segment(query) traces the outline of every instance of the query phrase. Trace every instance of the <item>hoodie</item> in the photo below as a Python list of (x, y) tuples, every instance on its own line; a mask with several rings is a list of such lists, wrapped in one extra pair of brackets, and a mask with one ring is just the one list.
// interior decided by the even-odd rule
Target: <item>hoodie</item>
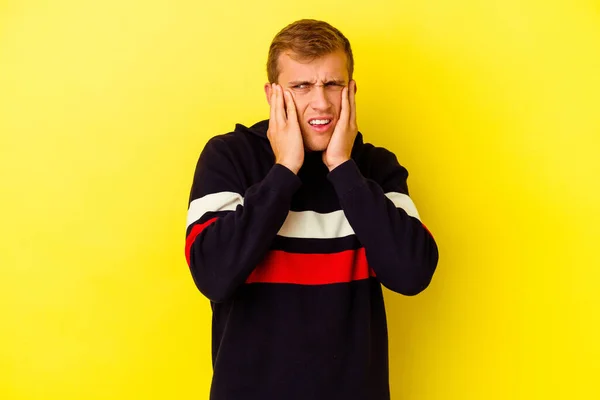
[(276, 162), (267, 135), (268, 119), (248, 128), (238, 123), (233, 132), (214, 137), (207, 143), (198, 160), (189, 199), (185, 254), (193, 279), (200, 292), (210, 300), (212, 309), (212, 347), (213, 375), (210, 400), (281, 400), (308, 399), (389, 400), (388, 339), (382, 285), (395, 292), (406, 295), (416, 295), (429, 285), (438, 262), (438, 250), (432, 235), (421, 222), (417, 210), (408, 193), (406, 169), (400, 165), (392, 152), (363, 142), (362, 133), (357, 135), (350, 159), (330, 172), (322, 161), (321, 152), (306, 152), (304, 164), (297, 175)]

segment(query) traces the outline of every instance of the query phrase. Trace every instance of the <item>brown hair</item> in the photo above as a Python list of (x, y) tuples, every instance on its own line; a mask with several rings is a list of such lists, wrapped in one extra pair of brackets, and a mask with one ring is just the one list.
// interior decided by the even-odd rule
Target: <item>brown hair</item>
[(312, 60), (339, 50), (343, 50), (347, 57), (347, 63), (349, 79), (352, 79), (354, 63), (351, 47), (347, 38), (337, 29), (326, 22), (310, 19), (303, 19), (292, 23), (281, 30), (274, 38), (270, 46), (267, 63), (267, 73), (269, 82), (276, 82), (280, 72), (278, 66), (278, 60), (280, 55), (289, 49), (299, 60)]

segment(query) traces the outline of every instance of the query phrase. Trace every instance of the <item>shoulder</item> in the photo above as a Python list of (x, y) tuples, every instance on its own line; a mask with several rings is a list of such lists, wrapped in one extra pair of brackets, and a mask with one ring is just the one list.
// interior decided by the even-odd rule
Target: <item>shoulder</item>
[(231, 148), (234, 141), (230, 140), (231, 133), (221, 134), (211, 137), (204, 146), (199, 156), (197, 164), (197, 168), (222, 168), (225, 166), (230, 165), (233, 157), (232, 156)]
[(400, 164), (395, 153), (384, 147), (376, 146), (370, 143), (362, 143), (357, 150), (354, 158), (361, 171), (366, 177), (379, 181), (383, 180), (387, 176), (391, 174), (399, 174), (408, 176), (408, 172), (405, 167)]
[(213, 175), (226, 176), (237, 181), (240, 188), (246, 188), (262, 180), (274, 163), (274, 156), (267, 139), (245, 127), (237, 128), (234, 131), (216, 135), (208, 140), (201, 152), (197, 165), (197, 170), (204, 171)]
[(232, 192), (243, 194), (248, 185), (247, 180), (248, 171), (252, 172), (256, 169), (255, 164), (251, 162), (251, 151), (245, 151), (246, 146), (244, 142), (243, 133), (237, 132), (231, 132), (224, 134), (218, 134), (209, 139), (203, 148), (197, 162), (194, 177), (194, 182), (190, 199), (199, 198), (207, 194), (223, 192)]

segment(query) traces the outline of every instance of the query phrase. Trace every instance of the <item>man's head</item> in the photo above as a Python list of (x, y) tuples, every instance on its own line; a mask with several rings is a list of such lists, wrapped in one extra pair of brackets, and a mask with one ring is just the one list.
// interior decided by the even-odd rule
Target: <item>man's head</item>
[(271, 44), (267, 64), (267, 71), (269, 83), (265, 84), (265, 92), (270, 102), (271, 83), (276, 83), (292, 93), (296, 108), (305, 146), (310, 151), (322, 151), (326, 149), (340, 114), (342, 89), (347, 86), (352, 78), (354, 64), (352, 52), (348, 39), (337, 29), (325, 22), (305, 19), (297, 21), (287, 26), (276, 35)]

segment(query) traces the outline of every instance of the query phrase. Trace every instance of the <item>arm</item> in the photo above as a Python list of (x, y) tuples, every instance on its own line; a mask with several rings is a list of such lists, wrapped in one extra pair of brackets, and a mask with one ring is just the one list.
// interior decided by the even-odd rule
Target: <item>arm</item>
[(229, 159), (226, 145), (220, 138), (213, 138), (206, 146), (201, 155), (197, 165), (191, 192), (187, 223), (186, 256), (193, 278), (199, 290), (213, 302), (225, 301), (244, 283), (257, 264), (261, 261), (287, 216), (293, 194), (300, 185), (300, 180), (291, 170), (276, 163), (262, 181), (244, 190), (239, 185), (239, 180)]
[(328, 177), (334, 186), (344, 213), (358, 238), (365, 249), (368, 263), (382, 284), (391, 290), (406, 295), (416, 295), (429, 285), (438, 262), (438, 249), (433, 237), (421, 222), (414, 204), (408, 195), (406, 180), (408, 175), (406, 169), (400, 166), (392, 153), (386, 151), (386, 157), (378, 157), (378, 162), (383, 165), (384, 175), (380, 183), (364, 178), (353, 160), (346, 161), (331, 171)]
[(340, 116), (327, 149), (323, 154), (323, 161), (330, 171), (329, 178), (334, 186), (344, 213), (359, 240), (364, 247), (368, 263), (384, 286), (396, 292), (407, 295), (416, 295), (427, 287), (437, 266), (438, 256), (437, 246), (432, 236), (421, 223), (413, 203), (408, 194), (406, 180), (409, 173), (399, 165), (394, 154), (386, 151), (375, 155), (377, 171), (377, 182), (363, 177), (355, 163), (351, 158), (352, 147), (358, 131), (356, 120), (356, 82), (350, 81), (348, 87), (343, 89)]
[[(188, 214), (186, 242), (186, 258), (195, 282), (199, 290), (214, 303), (229, 299), (237, 288), (245, 282), (256, 266), (264, 257), (277, 233), (282, 226), (289, 211), (292, 196), (302, 183), (296, 174), (303, 162), (304, 151), (294, 103), (289, 93), (284, 93), (278, 85), (273, 85), (274, 89), (269, 92), (271, 111), (267, 135), (275, 156), (276, 163), (262, 181), (248, 188), (240, 187), (236, 169), (226, 143), (219, 137), (211, 139), (203, 151), (198, 162), (191, 193)], [(287, 119), (284, 107), (287, 107)]]

